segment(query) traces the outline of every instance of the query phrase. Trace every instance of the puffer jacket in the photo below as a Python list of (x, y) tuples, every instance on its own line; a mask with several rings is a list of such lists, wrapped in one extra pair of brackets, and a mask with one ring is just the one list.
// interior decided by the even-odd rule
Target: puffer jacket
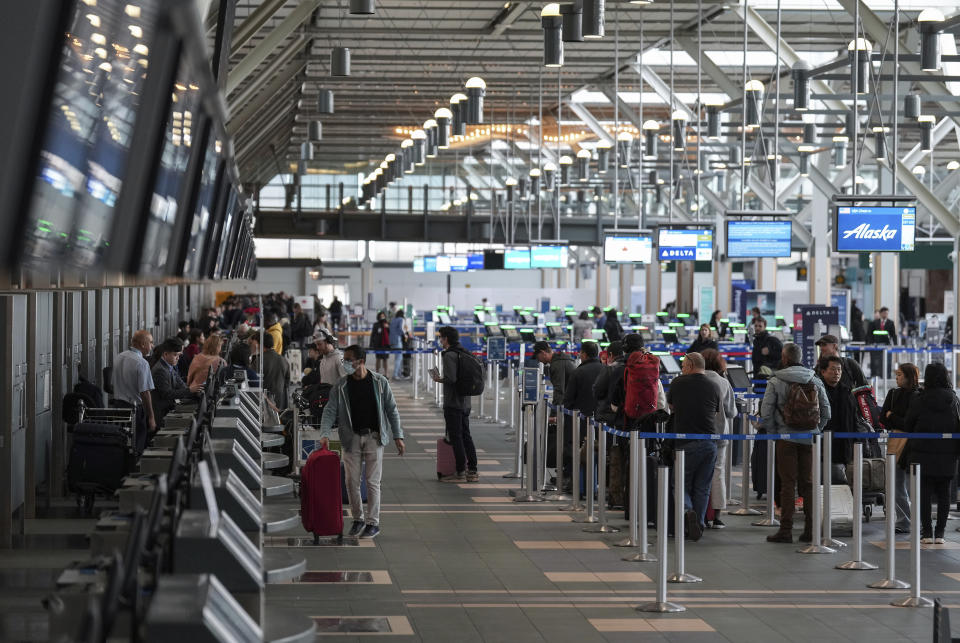
[[(761, 406), (761, 425), (768, 433), (806, 433), (807, 431), (786, 425), (782, 415), (791, 384), (814, 382), (818, 392), (820, 420), (817, 431), (808, 431), (814, 433), (819, 433), (831, 418), (831, 409), (823, 383), (820, 379), (815, 377), (813, 370), (807, 368), (801, 365), (793, 365), (778, 370), (768, 382)], [(805, 444), (812, 444), (811, 439), (798, 439), (789, 441)]]

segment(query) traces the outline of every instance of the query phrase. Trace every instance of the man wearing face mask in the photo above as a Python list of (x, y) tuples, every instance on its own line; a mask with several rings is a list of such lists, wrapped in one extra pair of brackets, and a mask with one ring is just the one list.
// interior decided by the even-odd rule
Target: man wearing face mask
[[(342, 455), (347, 489), (353, 520), (349, 535), (372, 539), (379, 534), (381, 484), (383, 449), (392, 437), (401, 456), (405, 453), (404, 437), (397, 407), (388, 379), (382, 375), (369, 371), (365, 366), (366, 351), (358, 345), (352, 345), (344, 350), (343, 367), (346, 373), (331, 390), (329, 401), (324, 409), (320, 425), (321, 445), (326, 449), (335, 420), (338, 425), (338, 431), (343, 450)], [(364, 463), (368, 497), (366, 515), (361, 500), (361, 485), (362, 465)]]

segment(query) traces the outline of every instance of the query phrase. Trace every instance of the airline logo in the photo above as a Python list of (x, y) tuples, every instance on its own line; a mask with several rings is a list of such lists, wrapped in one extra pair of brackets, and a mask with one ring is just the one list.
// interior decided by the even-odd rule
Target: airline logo
[(838, 208), (837, 223), (837, 252), (901, 252), (914, 250), (916, 213), (913, 207), (844, 207)]
[(895, 238), (897, 234), (897, 230), (885, 225), (881, 228), (871, 228), (868, 223), (863, 223), (851, 230), (847, 230), (843, 232), (843, 238), (848, 239), (852, 237), (856, 239), (876, 239), (885, 241), (889, 241)]

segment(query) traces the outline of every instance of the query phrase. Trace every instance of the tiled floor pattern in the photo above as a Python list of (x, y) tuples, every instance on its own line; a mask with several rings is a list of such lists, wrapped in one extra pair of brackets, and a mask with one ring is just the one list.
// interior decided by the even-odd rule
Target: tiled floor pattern
[[(770, 545), (763, 540), (769, 529), (750, 526), (751, 517), (723, 516), (728, 529), (707, 532), (701, 541), (686, 546), (686, 570), (705, 579), (694, 585), (668, 585), (669, 599), (687, 607), (683, 614), (642, 614), (633, 608), (655, 598), (656, 564), (620, 561), (636, 550), (613, 547), (625, 534), (588, 534), (554, 503), (515, 504), (508, 493), (517, 482), (498, 478), (513, 465), (514, 444), (503, 441), (509, 429), (472, 420), (471, 429), (476, 443), (487, 455), (480, 462), (481, 484), (438, 484), (429, 445), (442, 431), (441, 415), (426, 401), (412, 401), (408, 390), (399, 387), (397, 394), (405, 429), (411, 434), (406, 457), (386, 450), (381, 534), (371, 546), (301, 547), (311, 572), (368, 571), (388, 574), (389, 584), (328, 582), (290, 583), (268, 587), (268, 603), (295, 608), (326, 621), (334, 631), (323, 634), (323, 639), (362, 641), (373, 635), (403, 640), (472, 642), (727, 641), (765, 643), (775, 641), (930, 641), (932, 611), (889, 607), (889, 601), (906, 593), (871, 590), (865, 585), (883, 577), (882, 571), (852, 572), (832, 568), (849, 557), (849, 551), (823, 556), (796, 555), (797, 545)], [(924, 595), (960, 605), (960, 536), (950, 529), (950, 545), (925, 549), (922, 562)], [(882, 518), (864, 525), (864, 558), (882, 566), (882, 540)], [(387, 625), (384, 633), (346, 631), (347, 617)], [(909, 577), (907, 552), (898, 552), (897, 576)], [(622, 513), (610, 512), (611, 523), (623, 527)]]

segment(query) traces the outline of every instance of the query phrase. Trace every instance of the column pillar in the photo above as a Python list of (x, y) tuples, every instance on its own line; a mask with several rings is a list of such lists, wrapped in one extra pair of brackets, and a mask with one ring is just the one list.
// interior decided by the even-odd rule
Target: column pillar
[[(812, 193), (812, 224), (811, 231), (813, 238), (813, 242), (809, 250), (808, 281), (809, 303), (827, 305), (831, 300), (831, 287), (832, 277), (831, 273), (829, 223), (831, 215), (831, 209), (828, 195), (815, 186)], [(818, 166), (823, 172), (828, 173), (829, 165), (829, 153), (820, 153), (816, 161)]]
[(632, 287), (634, 283), (634, 272), (635, 268), (631, 263), (619, 266), (618, 310), (625, 314), (633, 312), (632, 305)]
[(556, 284), (557, 288), (569, 288), (569, 274), (570, 270), (567, 266), (556, 271), (557, 278), (557, 282)]
[[(900, 276), (899, 253), (873, 253), (871, 256), (873, 268), (872, 270), (874, 299), (874, 309), (885, 307), (889, 308), (889, 318), (894, 321), (897, 332), (901, 331), (899, 319)], [(873, 311), (864, 311), (867, 318), (872, 319)]]
[(365, 309), (371, 310), (375, 307), (373, 301), (374, 291), (373, 263), (367, 255), (361, 262), (361, 283), (362, 301)]
[[(958, 332), (960, 328), (960, 238), (954, 239), (952, 277), (953, 275), (953, 304), (948, 310), (945, 305), (946, 314), (953, 316), (952, 341), (954, 345), (960, 344)], [(957, 353), (954, 353), (954, 366), (953, 370), (954, 376), (954, 386), (956, 386), (956, 381), (960, 372), (956, 361)]]
[[(732, 265), (730, 260), (724, 255), (720, 255), (720, 260), (713, 262), (713, 283), (715, 290), (715, 308), (721, 311), (721, 316), (726, 316), (731, 308), (731, 297)], [(717, 248), (726, 249), (726, 225), (722, 213), (718, 213), (715, 225)], [(713, 311), (707, 311), (708, 319)], [(700, 311), (702, 317), (705, 312)]]
[(765, 291), (776, 291), (777, 285), (777, 260), (773, 258), (764, 258), (757, 260), (757, 289)]
[(676, 312), (690, 313), (694, 307), (694, 282), (695, 262), (691, 261), (678, 261), (676, 274), (677, 278), (676, 297)]
[(608, 306), (609, 290), (609, 267), (598, 259), (596, 273), (596, 305), (602, 308)]
[(645, 313), (652, 314), (661, 310), (661, 265), (658, 261), (645, 266), (646, 291), (645, 296)]

